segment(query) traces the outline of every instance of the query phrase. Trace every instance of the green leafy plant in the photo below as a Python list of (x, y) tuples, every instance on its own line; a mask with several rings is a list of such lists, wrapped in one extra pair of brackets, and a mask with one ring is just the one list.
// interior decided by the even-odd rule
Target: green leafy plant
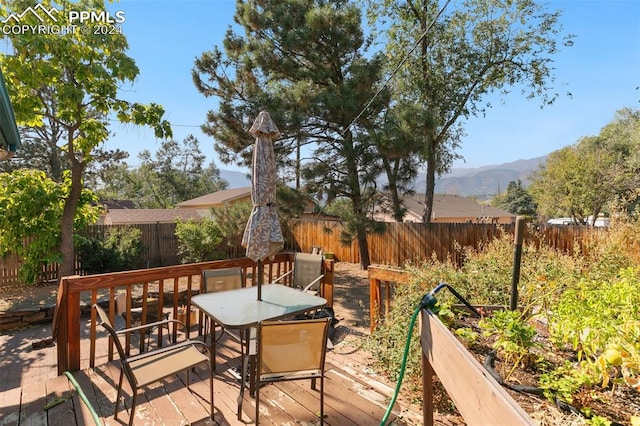
[(218, 233), (222, 237), (224, 242), (228, 248), (231, 257), (241, 257), (245, 255), (241, 244), (242, 236), (252, 210), (252, 205), (251, 201), (240, 201), (242, 202), (230, 203), (220, 207), (212, 208), (210, 211)]
[(483, 318), (479, 323), (479, 325), (485, 335), (495, 337), (493, 348), (497, 350), (498, 355), (508, 364), (512, 366), (511, 371), (505, 376), (507, 380), (513, 370), (518, 367), (526, 368), (534, 364), (536, 358), (530, 350), (536, 345), (533, 338), (537, 335), (535, 328), (529, 324), (522, 318), (522, 314), (518, 311), (503, 310), (494, 312), (493, 316)]
[[(72, 186), (70, 173), (64, 172), (63, 182), (56, 182), (46, 176), (44, 172), (31, 169), (22, 169), (9, 173), (0, 173), (0, 256), (11, 253), (22, 258), (23, 262), (19, 270), (19, 279), (26, 284), (33, 284), (37, 282), (45, 265), (52, 263), (61, 263), (63, 257), (60, 251), (61, 235), (60, 224), (62, 220), (64, 207), (64, 198), (68, 196)], [(95, 196), (91, 191), (84, 189), (80, 195), (74, 217), (73, 224), (76, 231), (97, 220), (98, 209), (90, 204), (95, 201)]]
[(539, 381), (539, 385), (543, 390), (545, 397), (551, 401), (555, 401), (559, 399), (568, 403), (573, 403), (573, 395), (579, 391), (584, 386), (591, 387), (594, 382), (594, 378), (585, 373), (583, 370), (577, 369), (575, 364), (567, 361), (554, 370), (541, 374)]
[(578, 354), (579, 359), (595, 359), (609, 344), (617, 341), (621, 344), (634, 344), (633, 339), (637, 337), (634, 331), (640, 323), (640, 294), (637, 290), (640, 285), (640, 271), (628, 268), (618, 272), (616, 277), (607, 282), (591, 279), (583, 279), (559, 295), (557, 301), (553, 306), (552, 320), (549, 325), (551, 337), (559, 345), (569, 343)]
[[(517, 364), (528, 366), (531, 372), (539, 374), (538, 386), (543, 388), (545, 396), (553, 401), (557, 399), (581, 405), (580, 409), (595, 424), (607, 424), (589, 404), (590, 398), (596, 398), (595, 388), (624, 386), (640, 391), (640, 272), (638, 267), (640, 242), (640, 220), (634, 219), (576, 243), (570, 252), (554, 251), (541, 242), (523, 247), (518, 312), (503, 311), (483, 321), (486, 332), (495, 337), (495, 347), (512, 365), (511, 374)], [(393, 378), (398, 370), (409, 317), (423, 296), (440, 282), (448, 283), (473, 305), (509, 305), (513, 252), (513, 236), (505, 234), (479, 247), (463, 250), (464, 266), (458, 267), (451, 261), (440, 262), (434, 257), (404, 267), (411, 276), (411, 284), (394, 286), (392, 310), (371, 337), (372, 352), (381, 367)], [(532, 318), (546, 325), (549, 338), (558, 349), (574, 351), (578, 358), (575, 362), (567, 362), (554, 369), (553, 358), (544, 360), (536, 343), (538, 334), (525, 318)], [(474, 346), (473, 332), (460, 327), (459, 312), (452, 308), (457, 301), (446, 290), (437, 294), (438, 303), (434, 309), (469, 348)], [(410, 364), (405, 381), (418, 384), (421, 379), (419, 343), (411, 346)]]
[(140, 267), (140, 259), (143, 251), (142, 236), (142, 231), (134, 227), (116, 227), (108, 229), (103, 239), (86, 237), (79, 235), (75, 235), (75, 242), (78, 258), (84, 271), (89, 274), (94, 274), (128, 270), (134, 269)]
[(220, 246), (223, 240), (222, 234), (216, 222), (208, 218), (204, 218), (198, 221), (193, 220), (185, 221), (179, 221), (176, 226), (176, 236), (178, 240), (178, 255), (182, 263), (191, 263), (222, 259), (225, 258), (225, 253), (222, 251)]

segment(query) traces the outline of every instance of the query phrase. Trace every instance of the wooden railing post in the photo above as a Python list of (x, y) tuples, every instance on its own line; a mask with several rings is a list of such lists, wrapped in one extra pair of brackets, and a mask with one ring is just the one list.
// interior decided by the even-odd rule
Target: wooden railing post
[(381, 315), (380, 313), (381, 303), (381, 294), (380, 287), (381, 283), (378, 279), (371, 276), (369, 280), (370, 286), (370, 332), (373, 334)]
[(434, 394), (433, 387), (433, 378), (434, 372), (423, 350), (421, 351), (422, 367), (423, 373), (422, 377), (423, 393), (423, 425), (428, 426), (434, 426), (434, 420), (433, 415), (434, 411), (433, 398)]
[(68, 349), (68, 325), (66, 311), (67, 313), (68, 301), (67, 297), (68, 289), (68, 282), (65, 276), (60, 280), (57, 298), (56, 309), (54, 315), (52, 327), (52, 335), (56, 340), (57, 352), (58, 360), (57, 364), (58, 368), (58, 375), (63, 374), (68, 368), (69, 363), (67, 347)]
[(383, 311), (382, 297), (381, 290), (382, 282), (385, 282), (385, 294), (384, 312), (385, 316), (390, 311), (391, 297), (391, 283), (406, 283), (409, 279), (409, 274), (405, 271), (397, 269), (375, 266), (369, 266), (368, 271), (370, 286), (370, 330), (372, 334), (382, 317)]
[(67, 370), (72, 371), (80, 370), (80, 318), (81, 314), (80, 297), (79, 292), (69, 292), (67, 299), (67, 334), (68, 338), (67, 345), (67, 355), (68, 363)]
[(322, 280), (323, 289), (322, 290), (322, 297), (326, 299), (328, 307), (333, 307), (334, 281), (335, 274), (334, 269), (335, 264), (333, 259), (325, 259), (323, 267), (324, 267), (324, 276)]

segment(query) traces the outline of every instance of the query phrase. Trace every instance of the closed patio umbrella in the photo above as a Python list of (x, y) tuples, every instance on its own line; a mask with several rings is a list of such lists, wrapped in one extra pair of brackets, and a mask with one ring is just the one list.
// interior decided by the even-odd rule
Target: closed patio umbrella
[(277, 176), (273, 146), (273, 141), (280, 136), (280, 132), (273, 122), (270, 116), (266, 111), (261, 111), (249, 131), (256, 139), (253, 153), (252, 174), (252, 189), (251, 193), (253, 208), (242, 238), (242, 244), (246, 249), (246, 256), (258, 263), (258, 300), (262, 300), (261, 293), (261, 288), (264, 278), (264, 259), (275, 254), (283, 248), (284, 240), (277, 214), (275, 200)]

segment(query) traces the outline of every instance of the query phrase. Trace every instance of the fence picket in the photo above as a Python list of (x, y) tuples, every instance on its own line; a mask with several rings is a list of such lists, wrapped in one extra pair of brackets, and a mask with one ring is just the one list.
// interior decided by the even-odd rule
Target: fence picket
[[(450, 259), (457, 264), (461, 264), (463, 260), (459, 247), (476, 246), (497, 237), (503, 232), (514, 234), (514, 225), (479, 224), (473, 223), (387, 223), (385, 232), (378, 234), (372, 234), (368, 236), (370, 259), (372, 264), (401, 266), (407, 261), (429, 258), (433, 255), (440, 260)], [(285, 250), (309, 252), (313, 246), (321, 246), (325, 253), (332, 252), (336, 261), (359, 263), (360, 259), (356, 240), (344, 245), (340, 238), (344, 229), (342, 222), (335, 221), (290, 220), (288, 229), (284, 229), (285, 241)], [(143, 268), (176, 265), (180, 263), (177, 254), (178, 243), (175, 235), (176, 223), (145, 223), (132, 225), (142, 231), (143, 253)], [(603, 230), (599, 228), (591, 228), (580, 226), (560, 226), (540, 225), (535, 234), (528, 229), (524, 236), (526, 243), (540, 244), (543, 240), (550, 246), (562, 251), (571, 251), (577, 243), (584, 252), (585, 242)], [(18, 269), (22, 261), (15, 256), (7, 255), (0, 258), (0, 287), (18, 284)], [(120, 227), (125, 225), (92, 225), (84, 232), (85, 236), (96, 238), (102, 237), (110, 227)], [(57, 265), (47, 265), (43, 270), (41, 281), (46, 282), (56, 281)], [(80, 265), (77, 261), (77, 275), (84, 275)], [(235, 257), (230, 251), (227, 258)]]

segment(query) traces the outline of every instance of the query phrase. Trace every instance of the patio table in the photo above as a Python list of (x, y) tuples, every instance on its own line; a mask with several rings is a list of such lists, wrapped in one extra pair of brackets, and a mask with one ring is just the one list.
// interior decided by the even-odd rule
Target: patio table
[(279, 319), (297, 315), (326, 306), (327, 302), (324, 298), (309, 294), (287, 286), (275, 284), (262, 285), (262, 300), (257, 300), (257, 286), (210, 293), (198, 294), (191, 299), (192, 304), (201, 310), (215, 322), (226, 328), (238, 330), (245, 335), (244, 344), (241, 349), (242, 365), (240, 392), (238, 399), (238, 419), (241, 420), (241, 402), (244, 396), (245, 380), (248, 367), (250, 329), (257, 326), (260, 321)]

